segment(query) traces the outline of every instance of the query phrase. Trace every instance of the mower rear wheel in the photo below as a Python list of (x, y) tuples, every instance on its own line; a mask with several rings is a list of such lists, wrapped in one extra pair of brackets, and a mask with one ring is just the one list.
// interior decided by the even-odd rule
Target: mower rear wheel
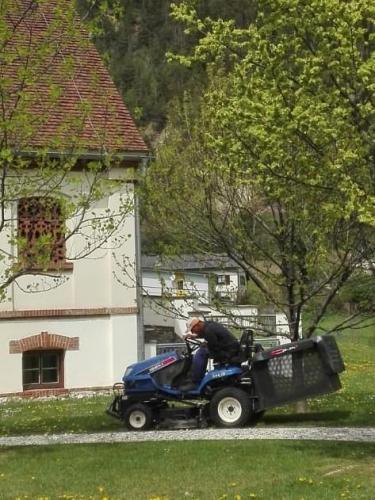
[(233, 428), (234, 427), (240, 427), (244, 425), (249, 421), (251, 410), (251, 401), (249, 395), (243, 390), (233, 387), (228, 387), (220, 390), (212, 397), (209, 409), (210, 413), (210, 417), (215, 424), (221, 427)]
[(139, 431), (146, 430), (150, 428), (153, 422), (152, 411), (147, 405), (140, 403), (135, 403), (130, 406), (125, 412), (124, 416), (124, 420), (126, 427), (130, 430), (135, 431)]

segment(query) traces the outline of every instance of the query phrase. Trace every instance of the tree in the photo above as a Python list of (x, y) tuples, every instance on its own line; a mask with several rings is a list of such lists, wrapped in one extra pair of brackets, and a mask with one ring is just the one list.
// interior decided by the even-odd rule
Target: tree
[[(189, 66), (203, 61), (208, 67), (209, 83), (197, 110), (189, 102), (171, 125), (168, 138), (149, 174), (146, 206), (162, 208), (166, 223), (164, 229), (177, 238), (183, 226), (190, 236), (188, 245), (197, 249), (227, 254), (239, 264), (268, 300), (287, 315), (291, 338), (296, 339), (302, 310), (313, 302), (315, 307), (311, 323), (304, 326), (308, 336), (314, 333), (336, 294), (360, 265), (374, 261), (375, 169), (374, 142), (375, 8), (361, 1), (304, 2), (300, 0), (259, 3), (255, 22), (244, 29), (237, 28), (233, 21), (199, 19), (193, 0), (174, 6), (174, 16), (185, 23), (189, 32), (199, 32), (201, 37), (191, 56), (176, 56), (180, 62)], [(353, 314), (345, 326), (357, 323), (357, 315)], [(185, 233), (179, 241), (179, 249), (186, 240)]]
[[(132, 202), (121, 176), (112, 177), (109, 167), (119, 165), (122, 146), (119, 138), (111, 133), (113, 106), (109, 98), (110, 91), (97, 54), (92, 52), (86, 35), (70, 1), (3, 0), (0, 4), (0, 300), (6, 297), (8, 287), (25, 275), (46, 276), (45, 287), (57, 286), (64, 278), (61, 273), (75, 260), (87, 257), (104, 248), (118, 248), (128, 236), (122, 232), (124, 222), (132, 211)], [(118, 191), (117, 205), (104, 210), (100, 205), (102, 199)], [(77, 85), (77, 80), (82, 80), (81, 65), (87, 70), (87, 57), (93, 64), (92, 71), (85, 73), (84, 96)]]
[[(166, 53), (171, 50), (187, 54), (197, 40), (195, 35), (188, 37), (184, 34), (184, 27), (169, 16), (172, 0), (109, 0), (105, 2), (92, 0), (78, 0), (82, 15), (94, 22), (94, 29), (90, 30), (95, 36), (96, 43), (101, 53), (106, 53), (109, 67), (117, 85), (121, 91), (125, 101), (151, 141), (157, 141), (166, 124), (167, 111), (172, 97), (182, 96), (184, 91), (188, 88), (197, 90), (205, 81), (203, 67), (195, 66), (194, 71), (175, 62), (167, 64)], [(248, 0), (200, 0), (198, 6), (202, 16), (210, 15), (216, 18), (235, 18), (238, 26), (246, 26), (253, 15), (254, 7)], [(103, 15), (101, 11), (103, 5), (107, 5), (109, 13)]]

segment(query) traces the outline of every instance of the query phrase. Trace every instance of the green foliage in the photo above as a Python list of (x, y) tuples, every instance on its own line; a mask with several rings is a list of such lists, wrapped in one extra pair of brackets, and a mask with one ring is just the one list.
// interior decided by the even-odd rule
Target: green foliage
[(181, 234), (177, 248), (184, 247), (182, 227), (192, 236), (186, 245), (208, 251), (226, 253), (236, 260), (270, 303), (286, 313), (294, 338), (302, 309), (314, 299), (319, 308), (308, 332), (312, 334), (337, 292), (361, 263), (374, 257), (373, 235), (374, 207), (374, 89), (371, 82), (375, 75), (374, 42), (374, 8), (361, 1), (341, 2), (309, 2), (276, 0), (259, 6), (254, 22), (245, 28), (237, 27), (234, 21), (201, 17), (195, 2), (181, 2), (173, 7), (174, 18), (183, 22), (188, 32), (201, 34), (191, 55), (178, 54), (176, 59), (192, 69), (196, 63), (207, 66), (208, 84), (200, 99), (186, 99), (178, 114), (173, 109), (165, 141), (149, 174), (146, 207), (157, 206), (164, 232), (175, 237)]
[(374, 56), (374, 8), (359, 0), (347, 2), (311, 2), (275, 0), (259, 7), (255, 23), (246, 29), (237, 29), (233, 22), (203, 20), (193, 16), (186, 18), (187, 1), (175, 8), (174, 17), (188, 23), (188, 28), (206, 32), (195, 47), (191, 61), (201, 61), (210, 64), (213, 82), (206, 98), (211, 110), (209, 117), (216, 124), (215, 133), (208, 138), (212, 147), (226, 155), (233, 165), (242, 165), (241, 176), (245, 173), (256, 183), (272, 192), (275, 199), (282, 197), (284, 203), (294, 203), (302, 195), (305, 202), (305, 210), (313, 211), (316, 206), (316, 191), (320, 197), (320, 212), (328, 219), (335, 220), (339, 214), (347, 219), (355, 212), (361, 221), (372, 224), (375, 219), (373, 183), (374, 175), (373, 165), (374, 145), (373, 139), (374, 113), (373, 103), (375, 63)]
[(241, 303), (246, 304), (250, 304), (258, 306), (263, 306), (267, 305), (267, 302), (265, 297), (256, 285), (251, 281), (250, 280), (247, 284), (246, 289), (245, 296), (241, 302)]
[[(203, 65), (194, 67), (194, 72), (174, 62), (167, 63), (166, 53), (175, 52), (187, 54), (200, 35), (196, 33), (188, 35), (184, 27), (174, 21), (170, 16), (171, 0), (123, 0), (119, 2), (123, 12), (116, 19), (116, 23), (104, 21), (99, 11), (100, 2), (78, 0), (80, 12), (96, 23), (98, 18), (104, 28), (100, 33), (94, 32), (99, 50), (107, 56), (110, 71), (132, 114), (143, 128), (147, 137), (153, 141), (166, 125), (166, 119), (170, 101), (177, 97), (181, 97), (186, 89), (198, 89), (206, 82)], [(239, 25), (246, 26), (253, 15), (252, 3), (245, 0), (236, 0), (229, 2), (222, 0), (199, 0), (198, 7), (203, 16), (212, 15), (213, 17), (234, 18)], [(89, 8), (94, 2), (95, 7)]]
[(119, 28), (119, 21), (124, 14), (123, 6), (121, 0), (76, 0), (77, 8), (81, 15), (82, 20), (85, 22), (91, 36), (96, 37), (103, 37), (106, 31), (113, 30), (115, 33)]
[(375, 281), (373, 276), (369, 272), (361, 271), (357, 271), (347, 282), (338, 295), (338, 300), (341, 305), (347, 305), (356, 310), (374, 312), (375, 304), (374, 305), (375, 289)]

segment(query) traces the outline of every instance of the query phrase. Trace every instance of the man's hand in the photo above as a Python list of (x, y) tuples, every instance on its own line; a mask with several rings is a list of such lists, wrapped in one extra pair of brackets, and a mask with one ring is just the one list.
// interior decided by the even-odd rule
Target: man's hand
[(186, 340), (187, 339), (196, 339), (197, 337), (197, 335), (193, 333), (188, 333), (184, 335), (184, 339)]

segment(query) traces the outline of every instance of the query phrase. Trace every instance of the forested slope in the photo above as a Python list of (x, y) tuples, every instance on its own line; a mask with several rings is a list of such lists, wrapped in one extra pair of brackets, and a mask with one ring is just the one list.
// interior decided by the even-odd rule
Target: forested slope
[[(197, 65), (192, 69), (185, 68), (174, 62), (167, 62), (166, 52), (186, 53), (196, 41), (195, 38), (184, 33), (184, 27), (171, 19), (169, 15), (172, 0), (121, 0), (120, 3), (123, 8), (123, 12), (115, 25), (110, 23), (105, 24), (103, 34), (95, 39), (100, 52), (106, 55), (111, 74), (127, 105), (148, 139), (152, 141), (165, 127), (169, 105), (173, 99), (181, 97), (186, 89), (197, 93), (205, 80), (203, 68)], [(247, 26), (253, 17), (254, 2), (250, 0), (202, 0), (199, 2), (201, 14), (217, 18), (233, 18), (239, 26)], [(80, 7), (85, 12), (93, 2), (89, 0), (79, 0)], [(90, 8), (90, 16), (95, 15), (95, 8)]]

